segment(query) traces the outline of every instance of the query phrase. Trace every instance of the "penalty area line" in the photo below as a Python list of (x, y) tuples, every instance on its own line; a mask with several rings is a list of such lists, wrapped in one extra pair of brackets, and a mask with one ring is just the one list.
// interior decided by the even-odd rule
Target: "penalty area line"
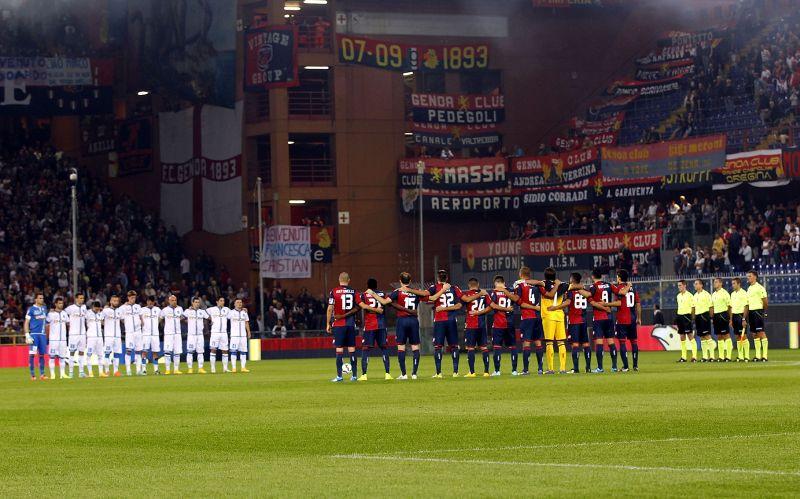
[(621, 470), (628, 471), (651, 472), (675, 472), (679, 473), (694, 472), (723, 473), (733, 473), (747, 475), (757, 475), (780, 476), (800, 477), (800, 471), (789, 471), (731, 468), (724, 469), (704, 468), (687, 468), (663, 466), (644, 466), (626, 465), (579, 463), (558, 463), (515, 461), (505, 461), (474, 459), (456, 459), (425, 457), (372, 455), (368, 454), (346, 454), (342, 455), (333, 455), (329, 457), (342, 459), (405, 462), (459, 464), (474, 465), (523, 466), (550, 468)]

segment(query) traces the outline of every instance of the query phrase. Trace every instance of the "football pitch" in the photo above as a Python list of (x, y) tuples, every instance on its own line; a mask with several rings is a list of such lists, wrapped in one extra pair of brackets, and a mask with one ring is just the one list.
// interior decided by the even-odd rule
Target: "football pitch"
[[(380, 357), (372, 357), (370, 381), (333, 384), (334, 359), (262, 361), (249, 363), (251, 373), (124, 378), (29, 381), (26, 369), (0, 370), (0, 479), (5, 497), (36, 496), (275, 496), (446, 497), (564, 496), (797, 496), (800, 483), (800, 352), (773, 350), (769, 364), (675, 364), (676, 353), (641, 353), (641, 372), (520, 377), (431, 379), (433, 359), (423, 356), (419, 381), (383, 381)], [(391, 358), (393, 374), (398, 375), (395, 357)], [(445, 374), (449, 374), (449, 358), (444, 358)]]

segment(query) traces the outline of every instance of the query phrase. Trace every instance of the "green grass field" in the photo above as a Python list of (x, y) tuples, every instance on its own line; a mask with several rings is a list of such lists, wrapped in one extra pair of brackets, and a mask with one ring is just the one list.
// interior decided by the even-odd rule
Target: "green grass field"
[(331, 384), (334, 359), (251, 362), (251, 374), (28, 381), (26, 369), (0, 370), (0, 479), (3, 496), (141, 496), (147, 494), (183, 496), (450, 496), (473, 497), (522, 496), (798, 496), (800, 482), (800, 352), (772, 351), (770, 364), (712, 364), (676, 365), (674, 353), (642, 353), (640, 373), (430, 380), (433, 359), (423, 357), (420, 380), (383, 382), (380, 358), (371, 360), (373, 379), (365, 383)]

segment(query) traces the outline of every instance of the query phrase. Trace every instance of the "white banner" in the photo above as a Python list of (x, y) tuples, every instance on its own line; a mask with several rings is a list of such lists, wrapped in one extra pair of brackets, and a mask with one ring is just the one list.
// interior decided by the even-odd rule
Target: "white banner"
[(269, 227), (266, 231), (263, 244), (261, 270), (261, 276), (267, 278), (311, 278), (310, 227), (306, 226), (296, 226), (278, 225)]
[(89, 58), (34, 57), (33, 57), (0, 57), (0, 84), (5, 85), (6, 82), (11, 82), (16, 86), (23, 84), (27, 86), (72, 86), (91, 85), (95, 84), (92, 75), (91, 62)]

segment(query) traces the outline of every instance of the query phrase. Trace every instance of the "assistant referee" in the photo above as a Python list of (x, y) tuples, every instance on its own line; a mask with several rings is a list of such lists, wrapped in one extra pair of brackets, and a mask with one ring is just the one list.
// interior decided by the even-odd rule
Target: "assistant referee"
[(694, 305), (693, 295), (687, 289), (685, 280), (679, 280), (677, 284), (679, 291), (676, 298), (678, 307), (676, 317), (676, 325), (680, 338), (681, 352), (681, 356), (678, 362), (687, 362), (687, 349), (692, 352), (692, 362), (697, 362), (697, 347), (692, 328)]
[(756, 271), (752, 270), (747, 272), (748, 287), (747, 292), (747, 304), (745, 307), (745, 316), (751, 332), (753, 336), (755, 351), (754, 362), (768, 362), (768, 341), (765, 329), (765, 319), (767, 314), (768, 300), (766, 289), (758, 282), (758, 275)]

